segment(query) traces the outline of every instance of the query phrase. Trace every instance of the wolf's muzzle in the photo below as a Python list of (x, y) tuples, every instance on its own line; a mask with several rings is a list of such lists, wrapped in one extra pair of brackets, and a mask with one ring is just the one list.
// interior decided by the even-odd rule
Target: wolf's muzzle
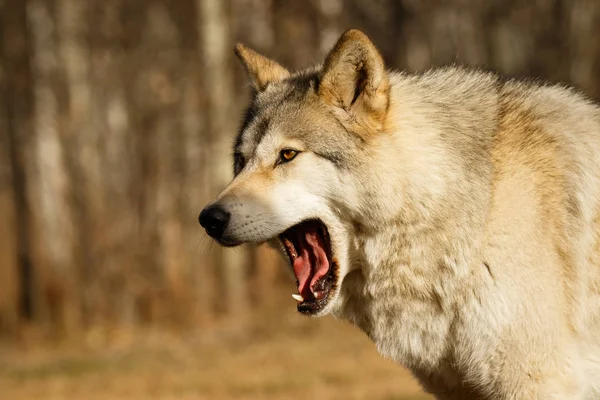
[(230, 220), (231, 214), (218, 205), (211, 205), (204, 208), (199, 215), (199, 221), (201, 226), (204, 227), (208, 235), (218, 240), (221, 238)]

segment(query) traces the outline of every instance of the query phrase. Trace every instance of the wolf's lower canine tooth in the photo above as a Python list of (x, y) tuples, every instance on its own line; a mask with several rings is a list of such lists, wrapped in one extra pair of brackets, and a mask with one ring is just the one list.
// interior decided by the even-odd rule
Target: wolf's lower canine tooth
[(303, 302), (304, 300), (304, 299), (301, 295), (297, 294), (292, 294), (292, 296), (295, 300), (299, 302)]

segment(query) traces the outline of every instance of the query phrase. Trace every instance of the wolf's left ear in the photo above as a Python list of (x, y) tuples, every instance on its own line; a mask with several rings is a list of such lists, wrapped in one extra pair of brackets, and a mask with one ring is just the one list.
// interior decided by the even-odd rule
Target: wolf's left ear
[(265, 57), (240, 43), (235, 46), (235, 53), (241, 61), (248, 74), (253, 87), (258, 92), (264, 90), (269, 83), (280, 81), (290, 76), (289, 71), (276, 62), (270, 59)]
[(369, 130), (382, 128), (387, 111), (389, 96), (389, 80), (383, 59), (376, 47), (364, 33), (353, 28), (343, 34), (326, 58), (323, 68), (319, 88), (319, 93), (323, 100), (333, 105), (344, 109)]

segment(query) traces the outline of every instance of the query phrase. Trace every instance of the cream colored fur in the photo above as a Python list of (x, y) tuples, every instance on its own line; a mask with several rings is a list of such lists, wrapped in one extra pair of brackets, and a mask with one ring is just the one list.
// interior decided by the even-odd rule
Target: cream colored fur
[[(334, 254), (340, 267), (338, 291), (324, 312), (347, 319), (368, 334), (382, 354), (409, 368), (424, 386), (439, 399), (494, 399), (503, 400), (600, 399), (600, 108), (570, 88), (507, 80), (494, 74), (452, 67), (411, 75), (386, 71), (375, 47), (362, 32), (350, 31), (343, 36), (322, 67), (294, 75), (271, 61), (243, 59), (257, 91), (253, 100), (256, 115), (265, 115), (269, 122), (260, 140), (255, 138), (259, 123), (250, 122), (242, 131), (236, 148), (246, 161), (229, 187), (216, 199), (233, 212), (228, 235), (240, 242), (265, 242), (305, 218), (321, 218), (330, 229)], [(300, 147), (304, 154), (284, 169), (271, 167), (281, 146)], [(336, 164), (314, 154), (334, 148), (341, 161)], [(297, 96), (282, 95), (306, 84), (311, 86)], [(270, 73), (252, 72), (267, 65)]]

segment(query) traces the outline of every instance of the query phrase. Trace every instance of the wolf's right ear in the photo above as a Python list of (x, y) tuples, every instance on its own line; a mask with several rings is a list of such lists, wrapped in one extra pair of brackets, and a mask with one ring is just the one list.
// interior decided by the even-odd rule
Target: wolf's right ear
[(258, 92), (264, 90), (269, 83), (280, 81), (290, 76), (289, 71), (275, 61), (265, 57), (240, 43), (235, 46), (235, 53), (241, 61), (249, 76), (253, 88)]
[(365, 127), (370, 131), (382, 129), (385, 123), (389, 99), (389, 80), (383, 59), (376, 47), (364, 33), (353, 28), (343, 34), (326, 58), (323, 68), (319, 86), (319, 94), (325, 102), (345, 110), (359, 126)]

